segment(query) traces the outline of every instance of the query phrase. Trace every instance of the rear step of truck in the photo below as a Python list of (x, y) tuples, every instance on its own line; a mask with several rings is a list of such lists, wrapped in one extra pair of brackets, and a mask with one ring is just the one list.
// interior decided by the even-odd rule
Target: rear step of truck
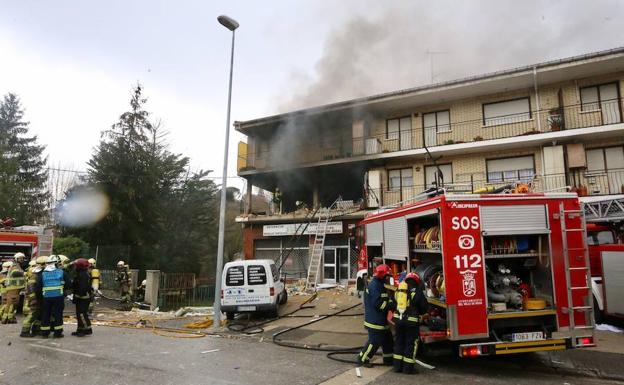
[[(563, 242), (563, 251), (565, 264), (568, 299), (570, 329), (573, 347), (590, 346), (594, 345), (593, 340), (593, 336), (588, 337), (586, 332), (595, 330), (593, 301), (593, 297), (591, 289), (591, 279), (589, 259), (589, 255), (587, 247), (568, 247), (574, 237), (583, 237), (582, 243), (586, 245), (585, 214), (583, 210), (564, 210), (562, 206), (560, 214), (561, 226), (564, 233)], [(572, 286), (572, 273), (579, 273), (585, 271), (586, 283), (581, 286)], [(586, 325), (577, 325), (574, 317), (577, 312), (586, 312)], [(586, 300), (586, 304), (575, 306), (572, 299), (581, 294)], [(567, 227), (567, 221), (576, 219), (577, 217), (581, 227)], [(583, 266), (577, 266), (571, 267), (571, 264), (577, 264), (582, 257)], [(591, 338), (590, 344), (588, 344), (587, 338)], [(578, 254), (582, 252), (582, 256)]]

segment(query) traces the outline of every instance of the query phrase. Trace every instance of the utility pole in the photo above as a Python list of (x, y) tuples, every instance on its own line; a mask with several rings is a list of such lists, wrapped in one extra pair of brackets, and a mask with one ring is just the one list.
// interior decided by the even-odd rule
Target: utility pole
[(429, 55), (430, 61), (430, 83), (433, 84), (434, 80), (434, 55), (438, 55), (447, 54), (449, 53), (446, 51), (434, 51), (427, 49), (425, 53)]

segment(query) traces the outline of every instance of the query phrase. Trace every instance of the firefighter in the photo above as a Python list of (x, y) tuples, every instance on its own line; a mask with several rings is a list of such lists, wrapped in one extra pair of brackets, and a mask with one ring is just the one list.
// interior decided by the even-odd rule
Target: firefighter
[(2, 263), (2, 269), (0, 272), (0, 295), (1, 299), (0, 310), (0, 320), (2, 319), (2, 315), (6, 306), (7, 297), (5, 287), (5, 282), (10, 269), (13, 263), (10, 261), (6, 261)]
[(389, 295), (384, 285), (389, 279), (391, 275), (391, 270), (388, 265), (383, 264), (376, 267), (373, 278), (369, 284), (365, 291), (364, 303), (365, 309), (365, 320), (364, 325), (368, 332), (368, 340), (359, 354), (358, 359), (358, 363), (364, 366), (370, 366), (370, 360), (381, 345), (383, 352), (383, 363), (387, 365), (392, 365), (392, 357), (393, 343), (392, 334), (389, 328), (387, 317), (387, 312), (395, 309), (395, 304), (393, 300)]
[(422, 290), (420, 277), (415, 273), (411, 272), (406, 275), (404, 282), (399, 285), (399, 289), (395, 292), (396, 308), (392, 318), (395, 325), (395, 339), (393, 359), (394, 367), (394, 372), (402, 372), (406, 374), (411, 374), (417, 372), (415, 365), (419, 342), (419, 327), (422, 319), (428, 308), (428, 303)]
[(138, 302), (144, 302), (145, 298), (145, 293), (147, 280), (144, 279), (138, 287), (137, 287), (135, 295), (135, 300)]
[(22, 324), (22, 330), (19, 337), (33, 337), (39, 333), (40, 323), (40, 308), (41, 298), (38, 298), (36, 291), (36, 285), (37, 279), (43, 269), (45, 262), (44, 257), (39, 257), (35, 260), (31, 260), (29, 264), (30, 266), (28, 273), (26, 275), (26, 283), (24, 299), (24, 308), (23, 312), (25, 317)]
[(89, 305), (91, 298), (92, 289), (90, 276), (88, 271), (89, 263), (85, 258), (78, 258), (74, 263), (76, 271), (76, 275), (72, 282), (73, 302), (76, 308), (77, 328), (76, 332), (72, 332), (72, 336), (81, 337), (92, 334), (91, 324), (88, 313)]
[(67, 273), (63, 269), (56, 267), (59, 262), (59, 258), (56, 254), (48, 257), (46, 266), (40, 276), (38, 277), (36, 286), (37, 292), (43, 299), (41, 312), (41, 336), (46, 339), (53, 330), (53, 337), (58, 338), (63, 338), (63, 320), (64, 300), (65, 290), (69, 285)]
[(117, 271), (115, 280), (118, 282), (120, 290), (121, 301), (118, 309), (127, 311), (132, 309), (132, 303), (131, 280), (131, 274), (129, 270), (129, 266), (123, 261), (119, 261), (117, 264)]
[(276, 187), (273, 196), (272, 202), (274, 206), (273, 210), (274, 214), (281, 214), (282, 208), (282, 195), (279, 188)]
[(25, 263), (25, 259), (26, 257), (24, 253), (20, 252), (19, 252), (14, 255), (14, 262), (18, 265), (19, 265), (22, 270), (23, 271), (27, 270), (28, 266), (29, 265)]
[(16, 316), (17, 308), (19, 303), (20, 291), (24, 289), (25, 285), (24, 271), (23, 271), (19, 261), (23, 262), (24, 254), (18, 252), (14, 257), (14, 261), (8, 271), (4, 284), (3, 304), (4, 304), (0, 317), (0, 322), (3, 324), (12, 324), (17, 323)]
[(90, 280), (92, 289), (91, 294), (91, 300), (89, 303), (89, 314), (93, 314), (95, 303), (96, 295), (100, 294), (99, 290), (100, 278), (100, 271), (96, 267), (96, 261), (93, 257), (88, 260), (89, 264), (89, 268)]

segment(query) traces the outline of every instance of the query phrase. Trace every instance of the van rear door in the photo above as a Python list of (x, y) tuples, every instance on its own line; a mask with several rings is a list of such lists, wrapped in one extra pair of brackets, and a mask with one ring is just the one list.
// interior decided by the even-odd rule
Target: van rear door
[(264, 264), (249, 264), (247, 267), (247, 290), (248, 304), (267, 304), (271, 303), (270, 291), (270, 287), (272, 284), (269, 274)]

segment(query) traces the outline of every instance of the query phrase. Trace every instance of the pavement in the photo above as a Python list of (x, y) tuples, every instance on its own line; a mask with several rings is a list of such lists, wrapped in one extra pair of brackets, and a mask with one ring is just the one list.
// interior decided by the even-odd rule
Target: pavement
[[(444, 351), (420, 359), (436, 367), (432, 370), (421, 368), (420, 374), (412, 376), (394, 373), (387, 367), (360, 368), (359, 378), (353, 365), (328, 359), (325, 352), (314, 351), (309, 347), (361, 346), (367, 338), (362, 325), (360, 299), (337, 292), (323, 292), (306, 308), (278, 320), (264, 324), (253, 335), (224, 331), (217, 335), (199, 334), (167, 332), (134, 323), (137, 319), (146, 318), (146, 313), (136, 312), (129, 313), (101, 312), (108, 326), (95, 325), (93, 336), (82, 338), (68, 336), (75, 326), (66, 324), (66, 337), (62, 339), (18, 338), (20, 325), (0, 325), (0, 385), (109, 384), (113, 385), (138, 384), (294, 384), (402, 384), (425, 383), (429, 385), (454, 383), (463, 384), (614, 384), (624, 380), (624, 334), (597, 332), (599, 347), (541, 354), (529, 354), (471, 359), (460, 359)], [(180, 328), (190, 321), (201, 321), (207, 317), (189, 317), (172, 319), (170, 312), (148, 317), (154, 319), (158, 326)], [(284, 316), (299, 308), (308, 298), (304, 296), (292, 296), (281, 312)], [(278, 337), (299, 348), (282, 347), (272, 343), (273, 334), (301, 325), (305, 325)], [(346, 309), (342, 317), (322, 317)], [(264, 321), (256, 317), (251, 320), (253, 324)], [(351, 359), (356, 357), (350, 354), (341, 357)], [(238, 319), (238, 324), (245, 323), (246, 319)]]

